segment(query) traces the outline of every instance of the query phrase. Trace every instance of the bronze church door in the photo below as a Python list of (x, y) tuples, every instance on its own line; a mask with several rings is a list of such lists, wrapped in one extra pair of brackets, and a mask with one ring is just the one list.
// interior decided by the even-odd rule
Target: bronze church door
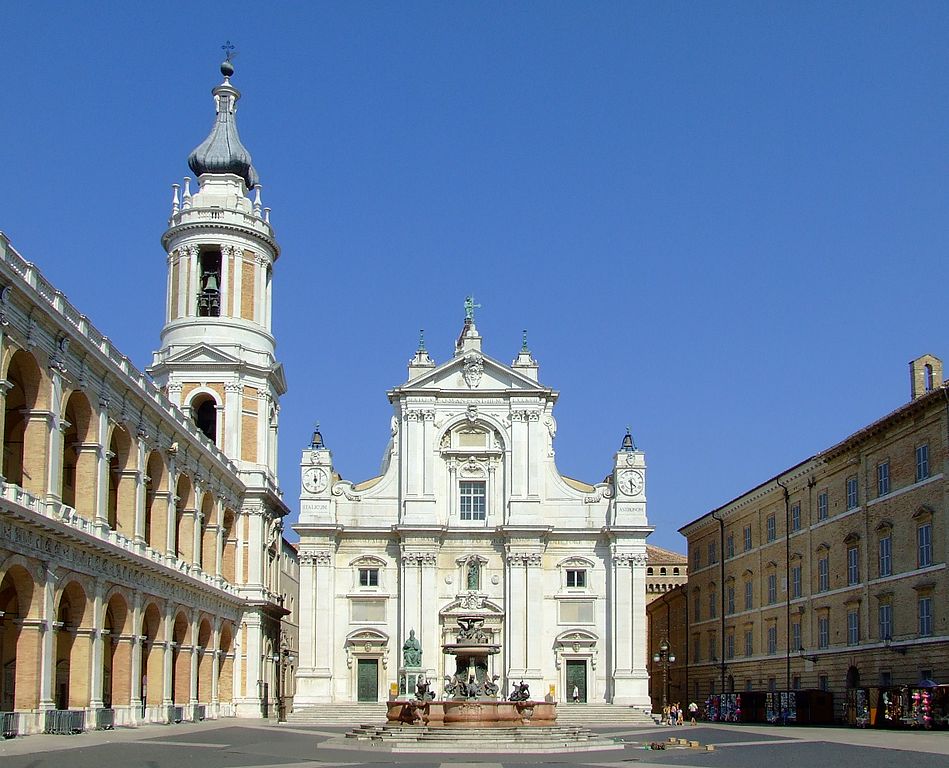
[(577, 698), (579, 702), (587, 702), (587, 665), (585, 660), (566, 660), (566, 697), (570, 702), (574, 702), (574, 687), (577, 687)]
[(360, 702), (376, 702), (378, 699), (378, 659), (358, 659), (357, 676), (357, 700)]

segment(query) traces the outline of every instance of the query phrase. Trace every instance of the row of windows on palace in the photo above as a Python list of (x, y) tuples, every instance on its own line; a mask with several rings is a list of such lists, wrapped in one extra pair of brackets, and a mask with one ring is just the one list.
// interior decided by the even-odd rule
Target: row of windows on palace
[[(933, 636), (933, 596), (931, 592), (917, 595), (916, 616), (917, 631), (920, 637)], [(891, 596), (880, 596), (877, 611), (877, 641), (886, 642), (892, 638), (894, 623), (893, 605)], [(705, 657), (710, 661), (717, 661), (717, 632), (712, 630), (707, 633), (706, 648), (709, 654), (703, 658), (702, 634), (697, 633), (692, 636), (692, 661), (699, 664)], [(831, 627), (831, 611), (828, 607), (817, 610), (817, 649), (830, 649)], [(847, 646), (856, 646), (860, 644), (860, 606), (847, 606)], [(767, 627), (767, 655), (778, 655), (778, 618), (772, 618)], [(755, 635), (753, 623), (743, 624), (743, 650), (745, 658), (755, 655), (754, 641)], [(802, 636), (802, 626), (800, 621), (792, 621), (790, 649), (795, 653), (805, 649)], [(736, 657), (736, 633), (733, 628), (728, 628), (725, 637), (725, 659), (730, 660)]]
[[(918, 483), (930, 478), (929, 452), (928, 443), (916, 446), (915, 482)], [(889, 460), (877, 463), (877, 497), (884, 497), (892, 492)], [(856, 509), (859, 505), (858, 477), (852, 474), (845, 481), (846, 506), (847, 512)], [(826, 489), (817, 494), (817, 517), (819, 522), (829, 519), (829, 495)], [(801, 506), (798, 501), (790, 505), (789, 516), (790, 533), (802, 530)], [(770, 543), (777, 540), (777, 523), (775, 514), (771, 514), (766, 519), (766, 542)], [(753, 530), (751, 525), (744, 525), (743, 530), (743, 552), (750, 551), (753, 547)], [(725, 558), (733, 558), (736, 553), (734, 534), (729, 532), (725, 541)], [(702, 568), (702, 548), (697, 546), (692, 549), (692, 571)], [(707, 544), (708, 566), (718, 562), (717, 542), (713, 541)], [(889, 575), (888, 571), (879, 575)], [(929, 551), (931, 556), (931, 537)]]
[[(933, 524), (930, 510), (923, 508), (917, 513), (916, 540), (916, 570), (933, 566)], [(893, 529), (891, 524), (884, 522), (877, 527), (876, 579), (893, 576)], [(859, 541), (854, 537), (848, 537), (846, 553), (847, 586), (855, 586), (862, 583), (860, 576), (860, 552)], [(816, 594), (830, 592), (830, 549), (823, 544), (818, 548)], [(800, 561), (790, 564), (790, 599), (803, 598), (803, 567)], [(754, 583), (750, 572), (744, 576), (744, 610), (754, 610)], [(767, 574), (767, 605), (777, 604), (777, 572)], [(726, 585), (725, 602), (726, 615), (735, 614), (735, 585)], [(692, 621), (702, 621), (701, 588), (694, 588)], [(709, 619), (716, 618), (718, 599), (713, 584), (708, 597)]]

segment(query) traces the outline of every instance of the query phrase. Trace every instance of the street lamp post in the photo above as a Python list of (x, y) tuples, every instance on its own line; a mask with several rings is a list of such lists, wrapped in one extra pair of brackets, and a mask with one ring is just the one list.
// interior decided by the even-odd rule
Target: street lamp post
[(664, 712), (668, 702), (668, 674), (669, 666), (676, 661), (676, 657), (667, 640), (664, 637), (660, 642), (657, 652), (653, 654), (653, 659), (654, 663), (658, 664), (662, 670), (662, 708)]

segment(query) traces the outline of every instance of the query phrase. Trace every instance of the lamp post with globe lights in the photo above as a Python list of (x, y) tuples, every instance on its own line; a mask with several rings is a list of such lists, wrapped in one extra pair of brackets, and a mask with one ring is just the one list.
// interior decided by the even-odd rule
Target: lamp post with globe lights
[(662, 670), (662, 707), (664, 712), (668, 702), (668, 676), (669, 666), (676, 661), (676, 657), (667, 640), (664, 637), (660, 642), (657, 652), (653, 654), (653, 662), (659, 665)]

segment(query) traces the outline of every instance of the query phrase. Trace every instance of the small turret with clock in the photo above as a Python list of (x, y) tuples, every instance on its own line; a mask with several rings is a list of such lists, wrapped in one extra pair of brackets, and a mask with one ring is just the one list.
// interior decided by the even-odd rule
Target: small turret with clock
[(330, 451), (325, 447), (318, 424), (314, 431), (310, 446), (304, 451), (301, 469), (301, 476), (302, 496), (324, 496), (328, 495), (332, 471)]
[(630, 430), (628, 428), (620, 449), (615, 455), (614, 468), (614, 523), (625, 525), (644, 525), (646, 520), (645, 505), (645, 454), (635, 446)]

